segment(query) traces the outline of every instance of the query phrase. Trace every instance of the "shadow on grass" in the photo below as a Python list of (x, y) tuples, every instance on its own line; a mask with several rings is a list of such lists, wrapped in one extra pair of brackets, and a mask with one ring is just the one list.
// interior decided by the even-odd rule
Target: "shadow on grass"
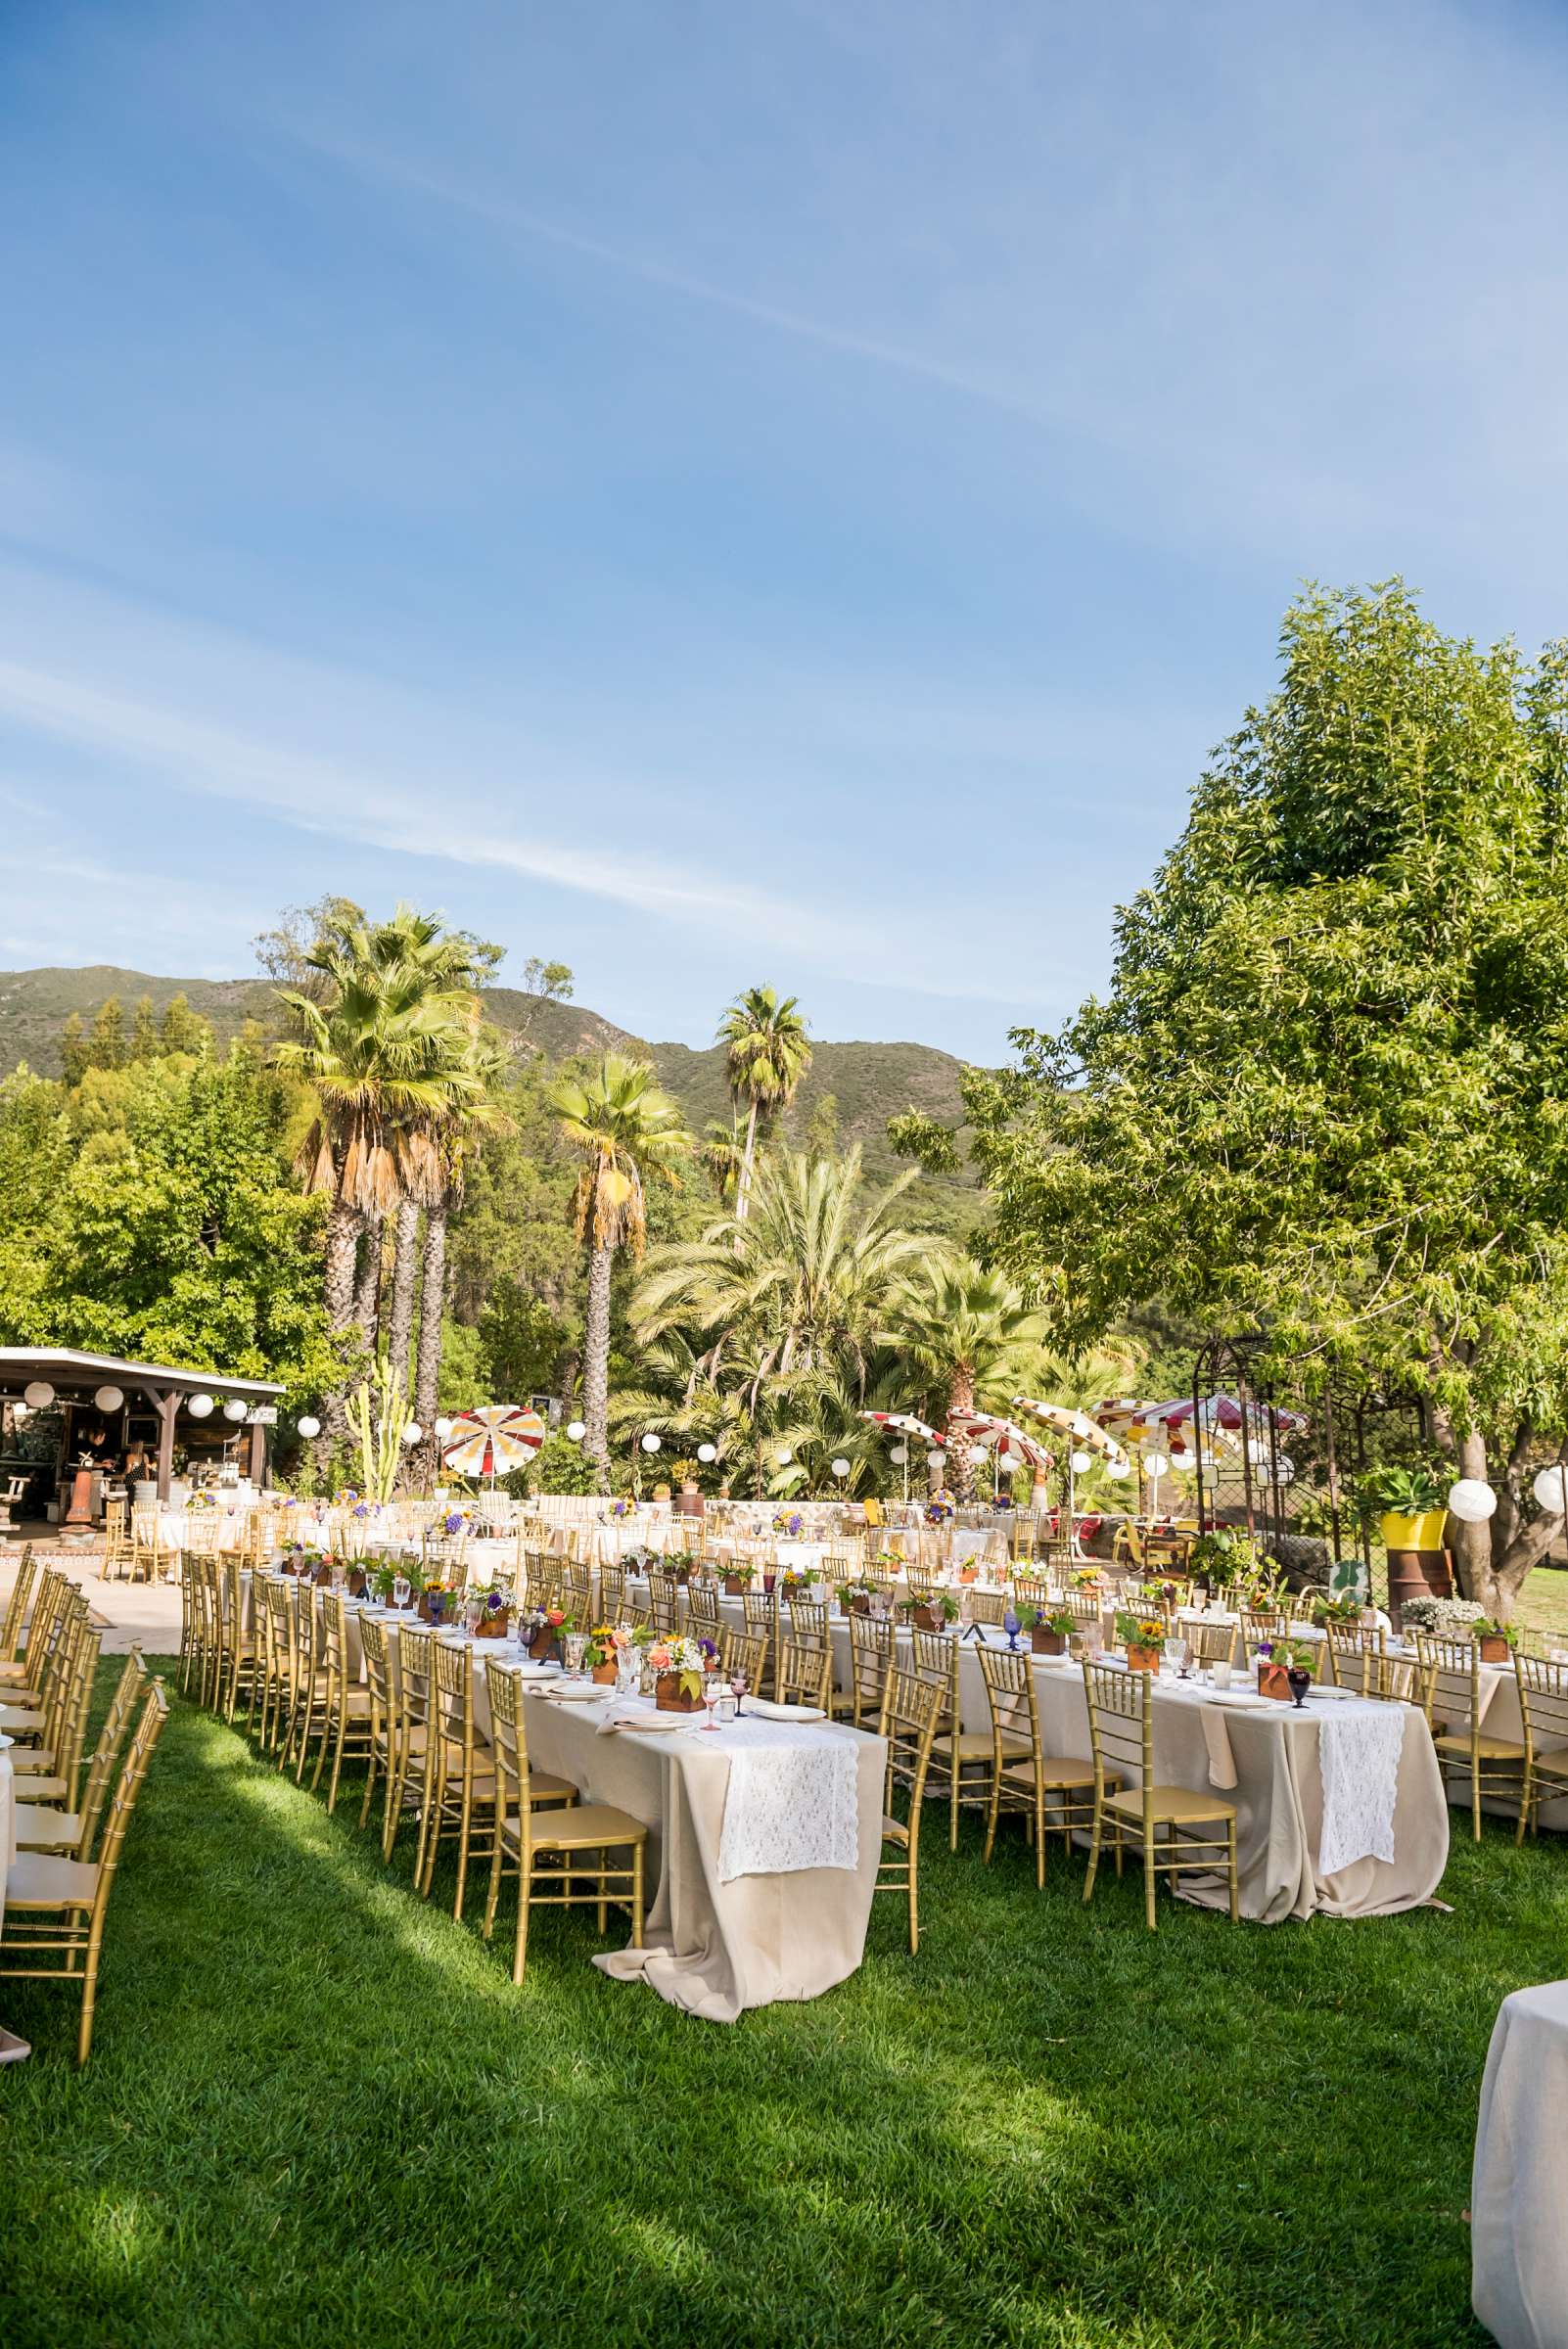
[(1480, 2062), (1499, 1997), (1556, 1966), (1565, 1917), (1560, 1850), (1515, 1853), (1495, 1833), (1450, 1868), (1460, 1914), (1238, 1930), (1163, 1902), (1159, 1934), (1144, 1933), (1136, 1871), (1082, 1905), (1082, 1865), (1053, 1849), (1043, 1896), (1020, 1841), (985, 1869), (969, 1830), (956, 1857), (928, 1838), (920, 1958), (907, 1958), (898, 1902), (878, 1902), (861, 1972), (824, 2000), (707, 2026), (591, 1968), (592, 1911), (536, 1923), (523, 1990), (510, 1985), (511, 1888), (491, 1947), (450, 1915), (450, 1863), (427, 1905), (411, 1892), (412, 1834), (385, 1869), (350, 1782), (334, 1819), (234, 1732), (177, 1703), (114, 1903), (93, 2064), (79, 2077), (69, 2060), (75, 2011), (65, 1994), (8, 1984), (5, 2006), (40, 2054), (0, 2081), (0, 2208), (6, 2215), (0, 2331), (9, 2349), (39, 2343), (515, 2343), (591, 2331), (606, 2343), (925, 2342), (1155, 2345), (1467, 2342), (1467, 2243), (1460, 2224)]

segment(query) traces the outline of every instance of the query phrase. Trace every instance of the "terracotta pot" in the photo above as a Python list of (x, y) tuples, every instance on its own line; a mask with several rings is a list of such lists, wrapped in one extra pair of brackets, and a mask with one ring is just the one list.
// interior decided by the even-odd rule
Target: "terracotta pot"
[(682, 1676), (675, 1671), (656, 1675), (655, 1691), (656, 1710), (684, 1714), (696, 1713), (702, 1705), (701, 1694), (694, 1696), (684, 1692), (681, 1685)]
[(1403, 1602), (1413, 1597), (1452, 1597), (1454, 1593), (1452, 1570), (1446, 1550), (1403, 1548), (1388, 1551), (1389, 1611), (1396, 1630), (1403, 1628)]
[(589, 1679), (595, 1683), (602, 1685), (616, 1685), (618, 1679), (618, 1667), (615, 1660), (592, 1667)]
[(1159, 1651), (1155, 1648), (1130, 1643), (1127, 1650), (1127, 1663), (1129, 1671), (1157, 1672), (1160, 1660)]
[(686, 1565), (674, 1569), (674, 1579), (679, 1587), (687, 1587), (691, 1579), (692, 1569)]
[(475, 1637), (506, 1638), (510, 1627), (511, 1610), (503, 1608), (494, 1612), (484, 1612), (476, 1627)]
[(960, 1566), (959, 1573), (959, 1582), (964, 1585), (970, 1585), (977, 1581), (979, 1572), (978, 1562), (968, 1562)]
[(1258, 1691), (1260, 1695), (1279, 1701), (1293, 1702), (1293, 1695), (1289, 1683), (1288, 1667), (1268, 1661), (1262, 1661), (1258, 1667)]
[(723, 1590), (725, 1595), (733, 1597), (743, 1596), (749, 1587), (748, 1582), (737, 1576), (727, 1574), (723, 1579)]
[(918, 1605), (913, 1608), (911, 1620), (916, 1627), (928, 1632), (940, 1632), (944, 1627), (944, 1620), (939, 1610), (923, 1605)]
[(1505, 1636), (1494, 1634), (1481, 1635), (1478, 1642), (1481, 1660), (1488, 1663), (1506, 1664), (1512, 1661), (1512, 1650)]
[(1034, 1653), (1060, 1656), (1066, 1652), (1067, 1635), (1040, 1626), (1031, 1627), (1031, 1648)]

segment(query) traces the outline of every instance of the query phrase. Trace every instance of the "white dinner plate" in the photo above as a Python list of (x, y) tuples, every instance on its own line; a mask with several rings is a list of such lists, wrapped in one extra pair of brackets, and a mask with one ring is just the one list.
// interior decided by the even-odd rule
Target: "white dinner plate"
[(1265, 1697), (1255, 1691), (1243, 1689), (1210, 1690), (1207, 1700), (1219, 1706), (1241, 1707), (1274, 1706), (1277, 1700)]

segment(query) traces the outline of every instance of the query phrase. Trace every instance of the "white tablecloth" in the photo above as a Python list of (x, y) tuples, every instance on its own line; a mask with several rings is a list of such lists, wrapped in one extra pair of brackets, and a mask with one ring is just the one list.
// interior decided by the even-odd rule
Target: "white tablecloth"
[(10, 1739), (0, 1736), (0, 1926), (4, 1922), (6, 1882), (9, 1869), (16, 1860), (16, 1827), (14, 1794), (14, 1774), (9, 1751)]
[(1563, 2349), (1568, 2342), (1568, 1980), (1517, 1991), (1504, 2000), (1494, 2030), (1482, 2086), (1471, 2192), (1472, 2305), (1476, 2316), (1503, 2349)]

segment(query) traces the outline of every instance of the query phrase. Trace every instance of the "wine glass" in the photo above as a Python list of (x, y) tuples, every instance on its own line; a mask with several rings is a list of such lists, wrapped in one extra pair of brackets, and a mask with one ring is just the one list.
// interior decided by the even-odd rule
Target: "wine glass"
[(1163, 1655), (1169, 1677), (1174, 1679), (1178, 1677), (1185, 1662), (1186, 1644), (1183, 1636), (1168, 1636), (1163, 1643)]
[(703, 1699), (708, 1716), (705, 1727), (707, 1731), (716, 1733), (717, 1726), (715, 1716), (720, 1697), (724, 1691), (723, 1681), (717, 1674), (712, 1674), (705, 1677), (703, 1687)]
[(731, 1675), (730, 1687), (735, 1698), (735, 1717), (739, 1720), (742, 1710), (742, 1701), (748, 1687), (748, 1677), (744, 1671), (738, 1669)]
[(400, 1571), (394, 1575), (392, 1583), (392, 1595), (394, 1607), (400, 1611), (407, 1608), (411, 1594), (411, 1585), (407, 1575)]
[(471, 1592), (465, 1596), (464, 1607), (465, 1628), (469, 1636), (473, 1637), (477, 1632), (483, 1612), (483, 1603), (478, 1594)]
[(1310, 1670), (1302, 1666), (1292, 1666), (1287, 1673), (1287, 1681), (1291, 1690), (1296, 1709), (1303, 1708), (1305, 1695), (1311, 1684), (1312, 1677)]

